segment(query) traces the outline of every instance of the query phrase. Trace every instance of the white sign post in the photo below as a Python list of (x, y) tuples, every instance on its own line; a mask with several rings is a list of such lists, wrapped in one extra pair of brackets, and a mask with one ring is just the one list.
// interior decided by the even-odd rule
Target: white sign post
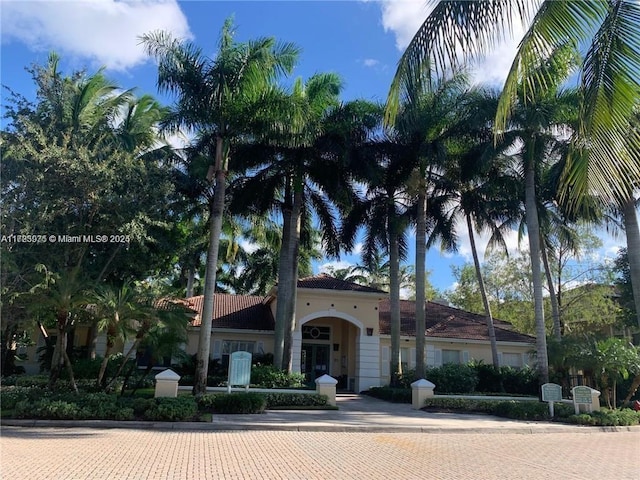
[(550, 416), (553, 417), (554, 415), (554, 402), (561, 402), (562, 398), (562, 388), (560, 385), (552, 383), (547, 383), (541, 386), (542, 394), (542, 401), (545, 401), (549, 403), (549, 408)]
[(252, 353), (241, 351), (231, 353), (230, 358), (228, 374), (228, 393), (231, 393), (231, 389), (232, 385), (245, 386), (245, 390), (248, 391), (250, 383), (252, 357)]

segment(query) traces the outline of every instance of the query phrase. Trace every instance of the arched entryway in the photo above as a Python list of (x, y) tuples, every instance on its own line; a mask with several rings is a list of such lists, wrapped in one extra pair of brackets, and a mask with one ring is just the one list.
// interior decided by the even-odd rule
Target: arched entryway
[(293, 334), (292, 369), (296, 372), (304, 373), (309, 383), (313, 383), (320, 375), (327, 374), (337, 379), (339, 388), (358, 392), (379, 383), (379, 337), (366, 336), (366, 330), (360, 320), (346, 313), (331, 309), (310, 313), (296, 322), (296, 329)]

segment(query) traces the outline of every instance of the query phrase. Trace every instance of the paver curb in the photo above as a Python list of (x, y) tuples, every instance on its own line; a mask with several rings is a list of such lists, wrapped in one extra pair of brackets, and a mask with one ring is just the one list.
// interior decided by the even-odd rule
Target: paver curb
[(217, 432), (250, 430), (252, 431), (277, 431), (359, 433), (369, 432), (374, 433), (415, 433), (448, 434), (470, 434), (475, 433), (498, 434), (510, 433), (523, 434), (577, 433), (610, 432), (635, 432), (640, 433), (640, 426), (590, 426), (568, 425), (535, 425), (527, 424), (515, 427), (470, 427), (466, 428), (439, 426), (385, 426), (375, 425), (277, 424), (250, 423), (212, 422), (156, 422), (93, 420), (81, 421), (47, 420), (24, 420), (8, 419), (1, 422), (0, 427), (63, 428), (123, 429), (208, 431)]

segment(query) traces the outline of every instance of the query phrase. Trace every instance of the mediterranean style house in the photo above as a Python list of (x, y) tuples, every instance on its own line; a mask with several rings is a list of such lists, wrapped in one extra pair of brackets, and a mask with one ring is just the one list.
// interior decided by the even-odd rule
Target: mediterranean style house
[[(292, 352), (292, 371), (304, 373), (309, 383), (326, 373), (337, 379), (339, 388), (359, 392), (371, 387), (388, 384), (390, 379), (390, 302), (386, 292), (320, 274), (298, 280)], [(211, 357), (226, 365), (230, 354), (236, 351), (248, 351), (255, 355), (272, 353), (274, 340), (274, 319), (278, 298), (276, 285), (266, 296), (252, 296), (216, 294), (211, 333)], [(425, 357), (427, 366), (439, 366), (445, 363), (465, 363), (472, 360), (492, 363), (489, 338), (484, 317), (438, 303), (430, 302), (426, 305)], [(500, 364), (518, 368), (531, 364), (530, 352), (534, 349), (535, 338), (515, 332), (510, 323), (494, 320)], [(403, 370), (415, 368), (415, 301), (401, 301), (401, 361)], [(182, 301), (194, 314), (188, 333), (188, 340), (184, 348), (187, 354), (196, 354), (199, 339), (203, 296), (196, 296)], [(82, 325), (74, 330), (74, 347), (88, 348), (92, 338), (90, 327)], [(36, 348), (45, 344), (41, 337), (38, 344), (29, 348), (27, 353), (28, 361), (22, 363), (28, 373), (38, 373), (38, 366)], [(106, 337), (104, 333), (94, 337), (96, 355), (103, 356), (106, 350)], [(120, 351), (127, 351), (133, 343), (132, 339), (118, 346)]]
[[(334, 278), (323, 274), (298, 280), (292, 352), (293, 371), (304, 373), (310, 382), (326, 373), (337, 379), (339, 387), (358, 392), (389, 383), (390, 377), (390, 303), (386, 292)], [(277, 302), (277, 286), (266, 297), (216, 294), (211, 335), (211, 357), (227, 364), (230, 353), (237, 351), (248, 351), (254, 354), (273, 353), (274, 331), (274, 319)], [(445, 363), (464, 363), (474, 360), (491, 363), (491, 349), (484, 317), (437, 303), (429, 302), (426, 308), (426, 342), (425, 355), (427, 366), (439, 366)], [(510, 324), (494, 319), (500, 364), (519, 368), (531, 363), (530, 353), (534, 347), (535, 338), (513, 331)], [(404, 369), (415, 368), (415, 301), (401, 301), (401, 362)], [(197, 351), (203, 296), (187, 298), (186, 305), (196, 313), (185, 349), (189, 355)]]

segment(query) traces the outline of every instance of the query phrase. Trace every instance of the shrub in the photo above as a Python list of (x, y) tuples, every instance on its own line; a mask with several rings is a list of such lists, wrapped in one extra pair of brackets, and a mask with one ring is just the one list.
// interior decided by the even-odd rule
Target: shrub
[(31, 391), (31, 388), (27, 387), (18, 387), (12, 386), (8, 387), (4, 386), (0, 390), (0, 404), (3, 409), (14, 409), (17, 403), (21, 401), (29, 400)]
[(426, 378), (436, 385), (435, 390), (438, 394), (453, 394), (470, 393), (474, 392), (478, 382), (478, 378), (476, 372), (473, 367), (465, 364), (446, 364), (440, 367), (430, 368), (426, 370)]
[(159, 421), (184, 421), (193, 420), (197, 413), (197, 405), (195, 399), (190, 396), (179, 396), (176, 398), (157, 398), (151, 406), (142, 414), (146, 420)]
[(31, 387), (41, 387), (43, 388), (47, 386), (50, 378), (46, 375), (31, 375), (18, 377), (17, 376), (15, 384), (16, 386)]
[(410, 389), (402, 388), (380, 387), (371, 387), (366, 393), (372, 397), (396, 403), (412, 403), (412, 392)]
[(136, 398), (132, 398), (125, 400), (121, 399), (121, 404), (125, 405), (133, 410), (134, 414), (139, 417), (144, 417), (145, 412), (150, 409), (155, 408), (156, 402), (154, 398), (142, 398), (138, 397)]
[(264, 395), (257, 393), (233, 393), (229, 394), (214, 395), (212, 401), (213, 410), (217, 413), (224, 414), (246, 414), (263, 413), (266, 407), (266, 399)]
[(490, 392), (501, 393), (505, 391), (502, 380), (500, 369), (491, 364), (486, 364), (482, 362), (469, 364), (475, 370), (478, 380), (476, 387), (476, 390), (480, 392)]
[(80, 408), (76, 403), (69, 402), (62, 400), (56, 400), (44, 399), (38, 402), (21, 401), (16, 404), (15, 413), (15, 418), (32, 418), (53, 419), (72, 420), (85, 418)]
[(298, 388), (303, 386), (305, 381), (305, 376), (301, 373), (288, 373), (269, 365), (256, 365), (252, 367), (251, 376), (252, 385), (262, 388)]
[(281, 407), (316, 406), (326, 406), (328, 399), (326, 395), (295, 393), (268, 393), (264, 395), (266, 400), (267, 408)]
[(135, 414), (133, 409), (128, 407), (122, 407), (115, 411), (113, 419), (115, 420), (122, 421), (127, 421), (134, 420), (135, 418)]
[(530, 401), (526, 402), (508, 401), (501, 401), (496, 403), (493, 413), (496, 415), (508, 418), (524, 420), (545, 420), (550, 419), (550, 416), (547, 403)]
[(516, 369), (507, 366), (499, 367), (505, 392), (515, 394), (519, 394), (535, 396), (539, 395), (539, 382), (538, 375), (533, 369), (529, 368)]

